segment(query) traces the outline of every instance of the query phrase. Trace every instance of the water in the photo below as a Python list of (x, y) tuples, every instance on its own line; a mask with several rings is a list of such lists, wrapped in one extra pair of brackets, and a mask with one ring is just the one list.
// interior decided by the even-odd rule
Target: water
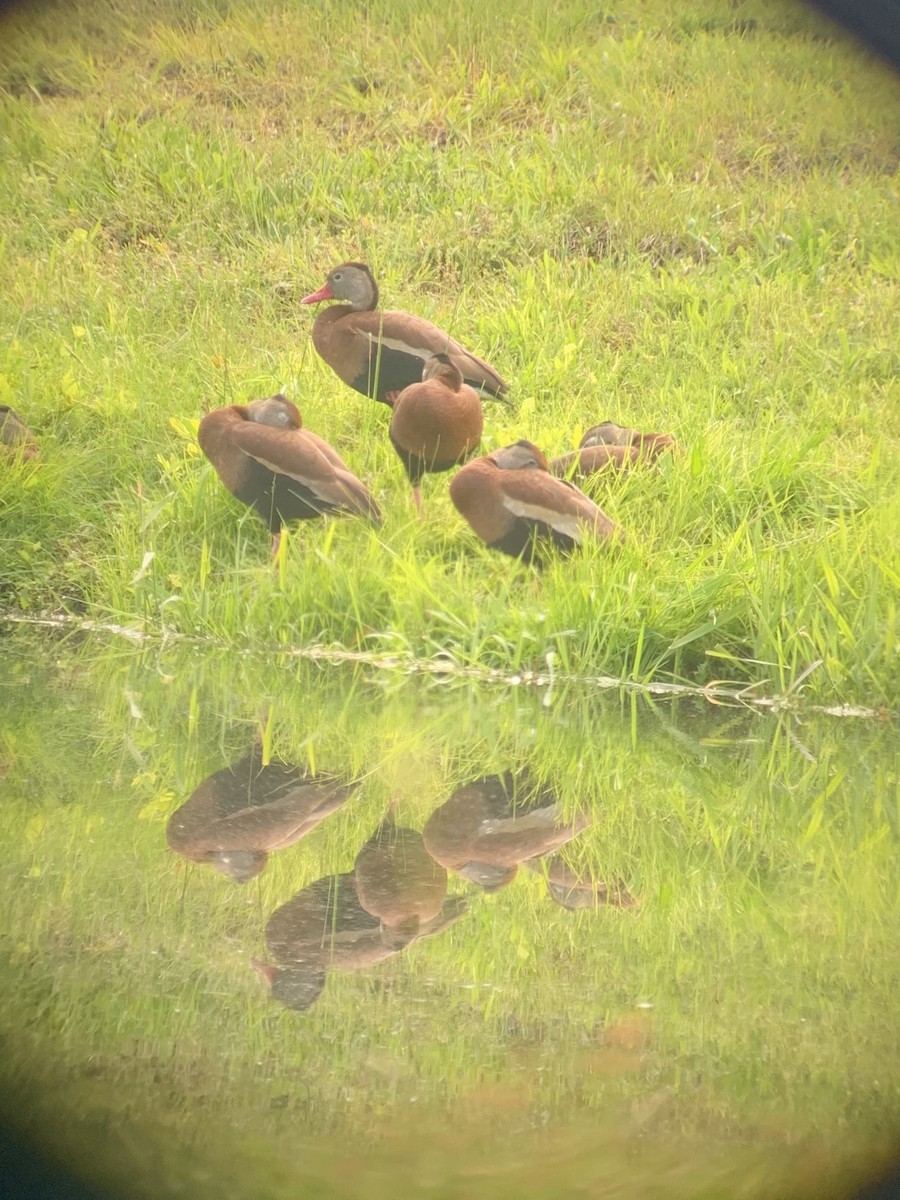
[(335, 1196), (818, 1196), (836, 1194), (889, 1151), (898, 1127), (897, 730), (886, 724), (769, 715), (686, 702), (424, 683), (365, 669), (339, 672), (281, 662), (69, 642), (43, 645), (14, 636), (0, 654), (2, 820), (2, 1103), (16, 1126), (91, 1178), (126, 1196), (256, 1197)]

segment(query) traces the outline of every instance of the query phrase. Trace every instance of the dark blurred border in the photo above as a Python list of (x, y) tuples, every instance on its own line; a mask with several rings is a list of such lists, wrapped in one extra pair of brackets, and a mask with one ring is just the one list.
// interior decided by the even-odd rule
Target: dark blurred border
[[(6, 1133), (0, 1133), (0, 1196), (15, 1200), (105, 1200), (105, 1196), (71, 1175), (66, 1167), (48, 1158), (37, 1148)], [(900, 71), (900, 0), (805, 0), (808, 4), (836, 22)], [(900, 1200), (900, 1166), (885, 1172), (853, 1194), (853, 1200)], [(12, 9), (42, 6), (41, 0), (0, 0), (0, 14)]]
[(33, 1143), (4, 1128), (0, 1132), (0, 1196), (7, 1200), (113, 1200), (109, 1193), (98, 1191), (72, 1173), (71, 1169), (58, 1161)]
[(851, 33), (892, 64), (895, 68), (900, 69), (900, 0), (811, 0), (811, 5), (840, 24)]

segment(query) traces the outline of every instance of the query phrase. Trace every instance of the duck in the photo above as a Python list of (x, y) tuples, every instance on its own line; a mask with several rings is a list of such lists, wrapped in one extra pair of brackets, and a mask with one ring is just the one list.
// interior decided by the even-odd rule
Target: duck
[(362, 262), (345, 262), (330, 271), (324, 286), (301, 300), (301, 304), (310, 305), (332, 300), (341, 302), (320, 311), (313, 324), (312, 337), (315, 350), (346, 384), (368, 397), (391, 406), (405, 388), (422, 380), (423, 365), (436, 354), (446, 354), (461, 373), (467, 385), (499, 400), (508, 392), (507, 384), (493, 367), (469, 351), (429, 321), (402, 311), (378, 310), (379, 290), (371, 269)]
[(609, 422), (603, 422), (587, 428), (579, 444), (579, 449), (605, 446), (632, 447), (648, 460), (653, 461), (667, 450), (676, 449), (677, 445), (674, 435), (657, 433), (644, 433)]
[(396, 802), (392, 802), (386, 815), (357, 855), (354, 866), (356, 891), (360, 903), (366, 911), (379, 918), (383, 926), (404, 936), (416, 933), (441, 913), (447, 891), (447, 872), (428, 852), (421, 834), (415, 830), (397, 825), (395, 819)]
[(427, 850), (437, 862), (488, 892), (498, 891), (513, 881), (520, 864), (530, 859), (552, 853), (581, 833), (591, 822), (584, 815), (566, 821), (560, 803), (553, 789), (538, 785), (526, 771), (505, 773), (476, 778), (456, 789), (445, 803), (431, 814), (421, 834)]
[(169, 848), (191, 862), (206, 865), (240, 884), (258, 876), (266, 866), (270, 853), (291, 846), (306, 836), (325, 818), (347, 802), (354, 788), (328, 776), (312, 777), (295, 767), (275, 759), (263, 765), (259, 746), (241, 759), (205, 778), (170, 818), (165, 834)]
[(560, 853), (549, 856), (531, 859), (525, 864), (529, 869), (545, 878), (549, 896), (560, 906), (571, 911), (587, 908), (598, 908), (604, 906), (623, 908), (633, 908), (637, 902), (620, 881), (616, 880), (608, 882), (598, 878), (585, 869), (576, 870)]
[(253, 509), (268, 526), (273, 536), (272, 552), (277, 554), (283, 526), (292, 520), (309, 519), (332, 513), (362, 516), (379, 526), (382, 516), (372, 493), (350, 470), (337, 452), (322, 438), (304, 428), (298, 407), (281, 393), (245, 405), (233, 405), (211, 411), (202, 418), (198, 432), (199, 445), (230, 492)]
[(11, 455), (20, 457), (24, 460), (35, 460), (41, 452), (39, 446), (28, 427), (11, 407), (7, 405), (0, 405), (0, 445)]
[(301, 890), (271, 913), (263, 933), (270, 962), (252, 958), (250, 963), (268, 982), (273, 997), (289, 1009), (305, 1011), (318, 999), (325, 986), (327, 971), (333, 968), (352, 970), (380, 961), (395, 952), (385, 946), (380, 934), (380, 921), (360, 907), (356, 894), (353, 873), (345, 872), (320, 878)]
[(589, 478), (603, 471), (621, 471), (637, 463), (640, 456), (640, 449), (630, 445), (617, 445), (597, 444), (578, 449), (555, 457), (549, 460), (549, 467), (551, 474), (560, 479), (572, 479)]
[(551, 475), (546, 457), (534, 443), (521, 439), (511, 445), (468, 462), (451, 480), (449, 491), (453, 504), (487, 546), (540, 568), (544, 561), (537, 547), (548, 544), (565, 553), (590, 540), (608, 543), (621, 540), (622, 529), (575, 485)]
[(626, 470), (640, 462), (652, 462), (667, 450), (677, 449), (674, 437), (668, 434), (644, 433), (609, 422), (603, 422), (586, 429), (576, 450), (550, 459), (550, 471), (558, 478), (570, 479), (589, 478), (603, 471)]
[(272, 913), (266, 924), (264, 935), (270, 963), (253, 957), (251, 964), (264, 978), (270, 987), (272, 997), (288, 1008), (301, 1011), (310, 1008), (322, 993), (330, 970), (350, 972), (371, 966), (395, 955), (416, 941), (443, 932), (468, 910), (462, 897), (448, 897), (435, 917), (402, 936), (396, 932), (386, 932), (381, 920), (367, 911), (360, 903), (356, 888), (355, 873), (351, 871), (323, 877), (304, 888)]
[(420, 486), (421, 477), (426, 473), (447, 471), (469, 459), (479, 446), (483, 429), (482, 401), (477, 391), (465, 382), (461, 371), (448, 354), (439, 353), (426, 360), (422, 373), (422, 380), (403, 389), (394, 402), (389, 430), (389, 438), (403, 464), (412, 487), (415, 504), (420, 517), (424, 515)]

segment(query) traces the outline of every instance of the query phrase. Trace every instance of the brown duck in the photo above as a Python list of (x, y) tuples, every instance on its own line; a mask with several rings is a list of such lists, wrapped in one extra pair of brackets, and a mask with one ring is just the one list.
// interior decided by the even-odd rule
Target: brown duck
[(314, 304), (329, 300), (341, 301), (319, 312), (313, 326), (313, 343), (318, 353), (342, 380), (361, 394), (391, 405), (403, 389), (421, 380), (424, 365), (433, 355), (446, 354), (460, 372), (467, 385), (497, 398), (502, 397), (508, 390), (505, 382), (494, 369), (427, 320), (401, 311), (378, 311), (379, 292), (374, 276), (365, 263), (347, 262), (333, 268), (322, 288), (304, 298), (301, 304)]
[(641, 455), (651, 461), (667, 450), (678, 448), (673, 435), (658, 433), (642, 433), (636, 430), (623, 427), (611, 422), (603, 422), (587, 429), (579, 444), (581, 448), (600, 446), (627, 446), (637, 449)]
[(622, 539), (622, 530), (600, 508), (572, 483), (552, 477), (544, 454), (530, 441), (520, 440), (511, 445), (470, 462), (459, 471), (450, 483), (450, 497), (456, 508), (489, 547), (540, 567), (543, 563), (537, 547), (547, 544), (563, 551), (570, 551), (587, 541), (613, 542)]
[(574, 869), (560, 853), (548, 857), (531, 859), (526, 864), (528, 868), (545, 878), (549, 895), (559, 905), (571, 911), (606, 906), (624, 908), (633, 907), (637, 902), (620, 881), (608, 882), (595, 877), (589, 871)]
[(389, 432), (390, 439), (405, 468), (413, 490), (413, 495), (419, 515), (423, 515), (420, 482), (424, 473), (445, 471), (466, 461), (477, 449), (483, 430), (482, 401), (477, 391), (463, 381), (462, 373), (447, 354), (436, 354), (426, 362), (420, 382), (412, 384), (401, 391), (394, 403)]
[(465, 902), (457, 897), (447, 899), (438, 915), (416, 931), (403, 934), (385, 929), (380, 919), (363, 909), (356, 892), (353, 872), (321, 878), (302, 890), (272, 913), (265, 928), (266, 946), (274, 964), (252, 960), (252, 964), (268, 981), (273, 997), (290, 1009), (306, 1010), (317, 1000), (325, 985), (327, 971), (334, 969), (350, 972), (370, 966), (394, 955), (420, 938), (440, 933), (454, 923), (466, 910)]
[(240, 761), (213, 774), (202, 781), (183, 805), (172, 814), (165, 833), (170, 848), (192, 862), (208, 865), (237, 882), (246, 882), (264, 869), (270, 852), (291, 846), (311, 832), (324, 818), (345, 804), (354, 787), (325, 776), (311, 777), (294, 767), (276, 760), (264, 765), (257, 747)]
[(446, 802), (431, 815), (423, 831), (423, 840), (428, 851), (439, 863), (488, 891), (496, 891), (512, 881), (521, 862), (553, 852), (573, 838), (590, 824), (586, 816), (565, 821), (560, 803), (552, 789), (538, 786), (524, 772), (515, 777), (511, 772), (476, 779), (457, 788)]
[(25, 460), (33, 460), (39, 456), (40, 450), (37, 442), (28, 428), (12, 408), (6, 405), (0, 405), (0, 445), (8, 452)]
[(198, 434), (199, 445), (230, 492), (250, 507), (265, 521), (273, 535), (273, 553), (277, 551), (282, 527), (290, 521), (313, 518), (332, 513), (358, 515), (380, 524), (381, 515), (374, 497), (327, 442), (304, 428), (296, 405), (280, 394), (244, 406), (236, 405), (214, 410), (201, 419)]
[(668, 449), (677, 449), (673, 435), (649, 433), (645, 434), (608, 422), (590, 427), (584, 434), (577, 450), (554, 458), (549, 462), (551, 473), (560, 478), (572, 479), (589, 477), (604, 471), (624, 470), (640, 462), (652, 462)]
[(634, 446), (604, 445), (592, 445), (549, 459), (549, 471), (556, 477), (562, 479), (578, 479), (587, 478), (604, 471), (620, 471), (634, 465), (640, 459), (640, 451)]
[(396, 825), (393, 805), (357, 856), (355, 864), (355, 884), (359, 902), (366, 911), (379, 918), (384, 926), (403, 935), (415, 934), (441, 913), (447, 891), (447, 870), (433, 859), (427, 850), (421, 834), (414, 830)]

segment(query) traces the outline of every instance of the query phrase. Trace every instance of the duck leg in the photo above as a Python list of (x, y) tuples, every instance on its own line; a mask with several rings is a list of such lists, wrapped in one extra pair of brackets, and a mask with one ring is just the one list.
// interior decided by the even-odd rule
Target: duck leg
[(420, 486), (417, 484), (413, 484), (413, 496), (417, 511), (420, 520), (424, 520), (424, 508), (422, 499)]

